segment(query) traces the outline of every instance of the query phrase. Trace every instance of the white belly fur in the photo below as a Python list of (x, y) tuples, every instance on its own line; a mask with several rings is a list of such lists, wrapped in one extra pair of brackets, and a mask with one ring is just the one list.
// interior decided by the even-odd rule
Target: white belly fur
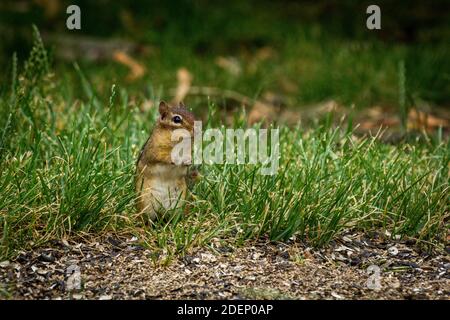
[(177, 201), (181, 200), (182, 190), (175, 185), (170, 183), (165, 180), (161, 180), (157, 179), (158, 180), (154, 180), (155, 186), (151, 187), (150, 192), (152, 196), (156, 201), (155, 205), (158, 207), (161, 206), (165, 209), (174, 209), (177, 205)]
[(152, 183), (146, 187), (143, 193), (147, 194), (143, 197), (148, 200), (146, 205), (147, 209), (146, 211), (154, 218), (157, 212), (161, 207), (167, 210), (173, 209), (180, 206), (182, 202), (182, 194), (184, 190), (180, 186), (180, 182), (186, 175), (187, 171), (187, 167), (162, 164), (158, 164), (147, 169)]

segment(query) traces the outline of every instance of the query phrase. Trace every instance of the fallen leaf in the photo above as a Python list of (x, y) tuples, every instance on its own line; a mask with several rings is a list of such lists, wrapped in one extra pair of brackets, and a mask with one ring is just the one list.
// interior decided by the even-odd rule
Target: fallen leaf
[(274, 56), (275, 54), (274, 48), (267, 46), (261, 48), (256, 52), (255, 57), (257, 60), (262, 61), (266, 60)]
[(299, 123), (301, 119), (301, 114), (299, 111), (290, 109), (284, 109), (279, 116), (279, 122), (285, 124), (289, 126), (293, 126)]
[(276, 116), (276, 112), (275, 108), (271, 105), (264, 103), (260, 101), (256, 101), (253, 106), (250, 112), (247, 120), (249, 125), (252, 125), (259, 122), (269, 123), (273, 121), (274, 120)]
[(177, 104), (178, 103), (184, 100), (190, 89), (192, 82), (193, 77), (192, 76), (189, 71), (185, 68), (180, 68), (177, 72), (177, 80), (178, 84), (176, 90), (175, 96), (173, 100), (175, 100), (173, 102)]
[(145, 70), (144, 66), (143, 66), (131, 57), (126, 53), (122, 51), (115, 51), (113, 55), (113, 59), (118, 62), (130, 68), (130, 71), (126, 78), (127, 78), (128, 81), (132, 81), (136, 80), (140, 78), (145, 74)]
[(241, 66), (237, 58), (233, 57), (225, 57), (219, 56), (215, 61), (216, 64), (231, 74), (235, 76), (237, 76), (241, 74), (242, 70)]
[(416, 109), (411, 109), (408, 114), (408, 124), (407, 122), (408, 129), (414, 129), (419, 130), (432, 131), (437, 128), (442, 127), (449, 127), (449, 122), (445, 119), (441, 119), (432, 115)]
[(259, 63), (268, 59), (274, 56), (275, 55), (275, 51), (270, 47), (264, 47), (257, 50), (257, 51), (253, 57), (249, 64), (248, 69), (250, 73), (255, 73), (259, 67)]

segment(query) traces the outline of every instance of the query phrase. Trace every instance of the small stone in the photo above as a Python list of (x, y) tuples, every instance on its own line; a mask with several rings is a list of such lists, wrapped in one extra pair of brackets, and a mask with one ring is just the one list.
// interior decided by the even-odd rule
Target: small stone
[(205, 262), (209, 263), (210, 262), (215, 262), (217, 260), (216, 257), (209, 253), (201, 253), (201, 259)]
[(0, 263), (0, 267), (4, 268), (9, 266), (10, 265), (10, 261), (6, 260), (1, 262)]
[(344, 299), (344, 297), (340, 295), (335, 292), (332, 292), (331, 295), (335, 298), (340, 300)]
[(361, 265), (361, 259), (359, 257), (355, 257), (351, 259), (350, 264), (350, 265), (355, 266), (359, 265), (360, 263)]
[(398, 250), (395, 246), (393, 246), (389, 248), (388, 249), (389, 254), (394, 256), (398, 254), (399, 251)]
[(49, 271), (41, 269), (37, 269), (36, 272), (37, 274), (42, 275), (47, 275), (47, 274)]
[(61, 242), (65, 247), (70, 247), (70, 246), (67, 240), (66, 239), (62, 239)]
[(39, 256), (39, 260), (46, 262), (55, 262), (56, 258), (54, 256), (43, 253)]
[(392, 283), (391, 282), (391, 287), (395, 289), (396, 289), (400, 288), (401, 284), (399, 280), (398, 279), (394, 279)]
[(284, 259), (288, 260), (290, 257), (289, 252), (285, 251), (281, 253), (280, 252), (279, 256)]
[(347, 236), (343, 236), (342, 240), (343, 238), (343, 241), (348, 242), (352, 242), (352, 239)]
[(260, 258), (261, 256), (262, 255), (258, 252), (256, 252), (252, 254), (252, 260), (256, 260)]

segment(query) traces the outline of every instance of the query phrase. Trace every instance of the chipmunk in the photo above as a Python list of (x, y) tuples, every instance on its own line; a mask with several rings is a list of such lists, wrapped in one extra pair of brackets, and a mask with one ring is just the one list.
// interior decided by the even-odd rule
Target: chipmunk
[(180, 164), (172, 155), (172, 151), (174, 147), (179, 141), (176, 137), (176, 133), (177, 129), (186, 129), (192, 139), (188, 142), (192, 144), (194, 121), (194, 115), (188, 111), (185, 105), (181, 103), (177, 106), (169, 106), (166, 102), (162, 101), (159, 105), (159, 112), (160, 116), (150, 136), (142, 148), (137, 161), (136, 170), (137, 209), (145, 218), (153, 220), (160, 216), (165, 210), (179, 208), (186, 197), (187, 189), (187, 185), (186, 180), (188, 176), (188, 169), (191, 163), (191, 157), (190, 153)]

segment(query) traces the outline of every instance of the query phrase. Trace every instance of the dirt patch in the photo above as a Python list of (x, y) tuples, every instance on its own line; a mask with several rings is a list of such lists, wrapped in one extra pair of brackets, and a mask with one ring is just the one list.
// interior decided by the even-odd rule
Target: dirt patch
[(447, 299), (450, 295), (450, 262), (446, 251), (421, 252), (413, 241), (395, 241), (376, 235), (370, 238), (360, 234), (347, 234), (323, 249), (313, 249), (301, 241), (293, 240), (286, 243), (272, 244), (260, 241), (238, 248), (214, 242), (210, 248), (197, 249), (182, 257), (174, 258), (168, 266), (161, 266), (164, 256), (157, 256), (151, 251), (138, 244), (137, 239), (129, 237), (108, 236), (96, 241), (72, 242), (56, 242), (50, 247), (22, 253), (13, 261), (0, 261), (0, 298), (20, 299), (252, 299)]

